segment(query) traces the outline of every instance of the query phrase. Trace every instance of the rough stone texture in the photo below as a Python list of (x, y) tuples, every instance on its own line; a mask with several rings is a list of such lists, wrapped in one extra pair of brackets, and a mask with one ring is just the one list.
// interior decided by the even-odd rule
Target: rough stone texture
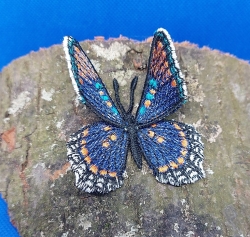
[[(185, 75), (190, 97), (188, 103), (171, 117), (175, 119), (195, 125), (202, 135), (205, 146), (205, 167), (207, 178), (192, 185), (174, 187), (158, 183), (144, 162), (142, 171), (138, 169), (129, 155), (127, 169), (128, 176), (123, 187), (105, 196), (80, 195), (74, 185), (74, 177), (67, 162), (65, 142), (70, 135), (84, 125), (98, 119), (83, 105), (78, 105), (75, 101), (76, 96), (70, 80), (62, 46), (58, 45), (32, 53), (14, 61), (0, 73), (0, 127), (1, 139), (0, 162), (0, 191), (9, 204), (9, 210), (13, 221), (22, 236), (89, 236), (114, 236), (118, 237), (143, 236), (212, 236), (250, 236), (250, 157), (249, 153), (250, 143), (249, 123), (250, 115), (250, 65), (232, 56), (205, 48), (200, 49), (187, 43), (176, 44), (180, 65)], [(115, 76), (120, 83), (123, 103), (128, 105), (129, 84), (135, 75), (139, 76), (139, 83), (136, 91), (137, 103), (141, 94), (146, 72), (145, 67), (149, 54), (150, 44), (146, 42), (138, 43), (124, 39), (104, 41), (84, 41), (82, 45), (113, 96), (112, 80)]]

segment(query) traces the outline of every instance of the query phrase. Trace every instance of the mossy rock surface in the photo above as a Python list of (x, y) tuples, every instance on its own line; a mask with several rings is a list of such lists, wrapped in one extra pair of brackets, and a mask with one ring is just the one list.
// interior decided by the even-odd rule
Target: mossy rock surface
[[(200, 49), (194, 45), (183, 43), (175, 45), (181, 69), (186, 78), (190, 101), (170, 117), (194, 125), (201, 134), (205, 147), (204, 167), (207, 177), (191, 185), (176, 187), (157, 183), (144, 161), (142, 171), (138, 169), (129, 154), (127, 165), (128, 176), (123, 187), (104, 196), (80, 195), (74, 185), (74, 176), (67, 161), (65, 144), (70, 135), (81, 127), (98, 119), (91, 111), (75, 102), (76, 95), (71, 84), (62, 45), (58, 45), (32, 53), (14, 61), (4, 68), (0, 74), (0, 128), (1, 138), (0, 161), (0, 190), (3, 196), (7, 200), (12, 221), (18, 229), (21, 236), (89, 236), (112, 236), (116, 237), (129, 236), (219, 236), (250, 236), (250, 135), (249, 131), (250, 109), (250, 79), (250, 65), (246, 62), (218, 51), (205, 48)], [(122, 104), (128, 105), (130, 82), (135, 75), (140, 78), (136, 91), (136, 101), (138, 105), (146, 74), (145, 67), (149, 56), (150, 42), (136, 42), (124, 39), (104, 41), (82, 41), (82, 47), (88, 54), (113, 97), (112, 79), (117, 78), (121, 87)]]

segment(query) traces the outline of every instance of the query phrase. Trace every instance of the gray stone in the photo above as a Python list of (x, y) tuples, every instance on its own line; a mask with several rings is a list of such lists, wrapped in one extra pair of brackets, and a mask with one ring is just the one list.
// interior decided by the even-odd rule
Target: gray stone
[[(142, 170), (138, 169), (129, 154), (127, 165), (127, 177), (122, 188), (103, 196), (94, 196), (87, 194), (79, 194), (74, 185), (74, 178), (67, 161), (65, 144), (70, 134), (78, 130), (82, 126), (99, 119), (83, 105), (79, 105), (75, 100), (76, 96), (70, 80), (62, 45), (57, 45), (31, 53), (14, 61), (4, 68), (0, 74), (0, 127), (1, 139), (0, 162), (0, 190), (3, 196), (7, 200), (12, 221), (22, 236), (89, 236), (158, 236), (221, 236), (250, 236), (250, 156), (249, 152), (250, 144), (249, 122), (250, 116), (250, 79), (250, 65), (245, 61), (240, 60), (230, 55), (206, 48), (201, 49), (188, 43), (175, 44), (181, 68), (186, 78), (190, 101), (170, 117), (194, 125), (203, 136), (205, 160), (204, 165), (207, 177), (191, 185), (175, 187), (158, 183), (144, 162)], [(146, 42), (136, 42), (125, 39), (117, 39), (106, 41), (86, 41), (81, 44), (92, 61), (113, 97), (112, 78), (117, 78), (120, 84), (123, 104), (128, 105), (130, 80), (137, 75), (139, 80), (136, 91), (136, 101), (139, 101), (146, 73), (145, 69), (149, 54), (150, 44)]]

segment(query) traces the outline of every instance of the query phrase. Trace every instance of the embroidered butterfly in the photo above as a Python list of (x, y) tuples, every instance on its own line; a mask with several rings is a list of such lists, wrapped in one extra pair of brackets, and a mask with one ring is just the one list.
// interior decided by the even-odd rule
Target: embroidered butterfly
[(138, 78), (133, 78), (130, 89), (130, 104), (127, 110), (121, 105), (119, 94), (119, 86), (117, 80), (113, 80), (116, 104), (112, 99), (92, 64), (78, 42), (73, 37), (65, 37), (63, 44), (73, 86), (80, 100), (93, 110), (103, 121), (86, 126), (82, 128), (71, 136), (67, 144), (67, 156), (76, 177), (76, 185), (80, 191), (91, 193), (107, 193), (121, 187), (124, 181), (127, 155), (129, 148), (137, 166), (142, 169), (142, 155), (160, 183), (168, 183), (175, 186), (192, 183), (206, 176), (202, 167), (203, 157), (203, 145), (200, 134), (190, 125), (171, 120), (166, 122), (164, 118), (180, 108), (187, 101), (187, 92), (185, 83), (176, 58), (175, 48), (167, 31), (161, 28), (154, 33), (145, 83), (142, 95), (136, 115), (132, 114), (134, 103), (134, 93)]

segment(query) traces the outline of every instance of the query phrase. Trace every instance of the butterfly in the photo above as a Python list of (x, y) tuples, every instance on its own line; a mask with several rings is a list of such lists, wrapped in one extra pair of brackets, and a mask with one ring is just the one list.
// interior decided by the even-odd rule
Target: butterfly
[(177, 60), (174, 46), (169, 34), (165, 29), (160, 28), (155, 32), (152, 43), (144, 87), (138, 109), (135, 115), (132, 114), (134, 103), (134, 94), (138, 78), (136, 77), (132, 80), (130, 88), (130, 103), (127, 111), (121, 103), (119, 95), (119, 85), (116, 79), (112, 80), (115, 94), (115, 103), (111, 98), (105, 86), (90, 60), (75, 39), (69, 36), (64, 37), (63, 45), (73, 86), (80, 101), (93, 110), (102, 120), (93, 124), (83, 127), (71, 136), (67, 144), (67, 156), (76, 177), (76, 186), (82, 192), (104, 194), (119, 188), (123, 185), (126, 174), (126, 162), (129, 149), (138, 168), (142, 169), (143, 156), (156, 179), (161, 183), (166, 183), (176, 186), (192, 183), (206, 176), (202, 165), (204, 148), (200, 135), (193, 126), (172, 120), (168, 121), (164, 118), (173, 113), (187, 101), (187, 88)]

